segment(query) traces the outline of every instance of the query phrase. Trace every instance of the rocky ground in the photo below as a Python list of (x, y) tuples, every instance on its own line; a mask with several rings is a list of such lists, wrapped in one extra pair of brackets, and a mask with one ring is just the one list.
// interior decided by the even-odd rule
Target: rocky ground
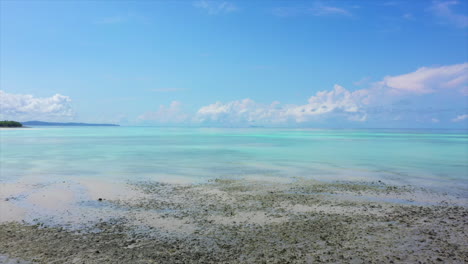
[(138, 199), (122, 200), (111, 200), (102, 197), (102, 204), (124, 213), (113, 219), (102, 219), (79, 229), (71, 229), (40, 222), (34, 224), (13, 222), (0, 224), (0, 262), (17, 260), (41, 263), (468, 263), (468, 208), (465, 202), (445, 194), (436, 194), (409, 186), (391, 186), (381, 182), (340, 182), (326, 183), (303, 179), (296, 179), (292, 182), (270, 182), (218, 179), (206, 184), (192, 185), (175, 185), (152, 182), (131, 183), (132, 188), (145, 194)]

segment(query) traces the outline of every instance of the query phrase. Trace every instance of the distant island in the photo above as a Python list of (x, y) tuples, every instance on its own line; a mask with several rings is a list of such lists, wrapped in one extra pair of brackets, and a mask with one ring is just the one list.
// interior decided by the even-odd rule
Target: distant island
[(6, 121), (0, 121), (0, 127), (8, 127), (12, 128), (19, 127), (23, 127), (23, 124), (19, 122), (14, 121), (10, 121), (4, 120)]
[(34, 126), (120, 126), (116, 124), (99, 124), (81, 123), (76, 123), (70, 122), (66, 123), (54, 122), (34, 121), (27, 121), (22, 123), (23, 125)]

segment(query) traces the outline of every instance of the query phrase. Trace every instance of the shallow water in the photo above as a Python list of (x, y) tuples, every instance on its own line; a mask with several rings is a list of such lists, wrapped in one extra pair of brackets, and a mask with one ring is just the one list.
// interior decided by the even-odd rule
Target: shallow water
[(258, 128), (236, 129), (201, 128), (112, 127), (37, 127), (28, 129), (0, 130), (0, 181), (7, 182), (26, 177), (49, 181), (86, 178), (109, 180), (136, 180), (149, 179), (171, 182), (201, 182), (218, 177), (250, 177), (257, 178), (268, 177), (280, 179), (295, 177), (308, 177), (321, 180), (385, 180), (390, 183), (419, 185), (458, 191), (467, 191), (468, 181), (468, 136), (465, 131), (435, 130), (330, 130), (308, 129), (263, 129)]
[[(466, 161), (468, 156), (468, 136), (465, 131), (383, 130), (252, 129), (127, 127), (38, 127), (24, 129), (0, 130), (0, 222), (24, 220), (28, 223), (43, 223), (77, 229), (103, 219), (107, 221), (128, 215), (128, 213), (106, 201), (122, 200), (127, 201), (141, 199), (145, 195), (124, 183), (149, 180), (176, 184), (203, 183), (216, 178), (244, 179), (249, 182), (261, 181), (265, 184), (287, 184), (301, 178), (323, 181), (340, 181), (375, 182), (380, 180), (386, 184), (420, 186), (438, 193), (445, 192), (460, 200), (455, 204), (466, 204), (468, 196), (468, 166)], [(410, 195), (403, 196), (386, 196), (377, 198), (386, 202), (417, 204), (422, 203), (437, 204), (449, 198), (445, 197), (432, 199)], [(140, 220), (154, 217), (150, 211), (144, 213)]]

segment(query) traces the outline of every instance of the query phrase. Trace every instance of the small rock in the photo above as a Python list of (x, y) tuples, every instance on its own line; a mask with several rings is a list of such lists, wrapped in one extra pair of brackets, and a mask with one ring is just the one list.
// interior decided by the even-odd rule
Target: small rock
[(102, 201), (103, 199), (102, 198), (98, 198), (98, 201)]

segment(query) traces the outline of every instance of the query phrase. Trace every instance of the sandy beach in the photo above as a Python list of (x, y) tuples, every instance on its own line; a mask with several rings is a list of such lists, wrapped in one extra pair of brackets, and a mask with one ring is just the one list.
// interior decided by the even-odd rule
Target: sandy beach
[[(9, 194), (3, 193), (1, 205), (2, 215), (9, 214), (0, 225), (0, 254), (4, 263), (117, 263), (466, 263), (468, 259), (468, 210), (466, 198), (409, 186), (394, 186), (381, 181), (373, 182), (324, 182), (298, 178), (287, 181), (268, 178), (263, 180), (255, 179), (217, 179), (201, 184), (178, 184), (146, 181), (103, 187), (104, 183), (90, 182), (79, 183), (88, 191), (87, 201), (78, 201), (70, 195), (70, 184), (63, 182), (37, 188), (47, 192), (35, 192), (36, 206), (54, 208), (55, 214), (27, 221), (18, 221), (28, 213), (15, 211), (14, 201), (28, 198), (14, 195), (25, 191), (20, 188), (11, 190)], [(83, 202), (95, 204), (84, 207)], [(77, 208), (70, 204), (81, 204)]]

